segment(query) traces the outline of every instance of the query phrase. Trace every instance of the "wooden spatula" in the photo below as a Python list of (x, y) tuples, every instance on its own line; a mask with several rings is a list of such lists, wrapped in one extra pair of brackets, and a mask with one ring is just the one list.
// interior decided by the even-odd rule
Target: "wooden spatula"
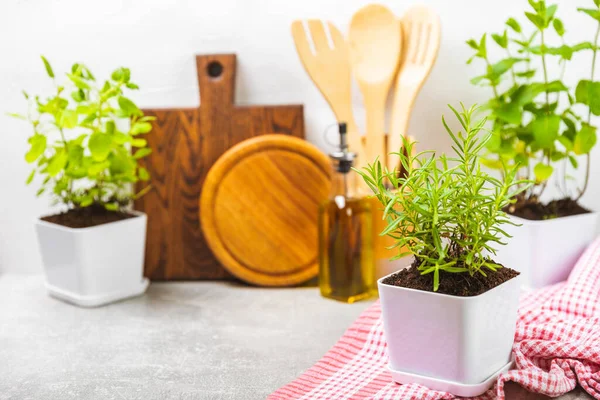
[(351, 20), (349, 33), (350, 59), (353, 70), (363, 96), (366, 112), (367, 135), (366, 139), (367, 151), (367, 161), (372, 163), (377, 156), (386, 165), (385, 131), (385, 107), (387, 95), (399, 64), (402, 43), (400, 22), (389, 9), (381, 5), (368, 5), (356, 12)]
[[(430, 72), (437, 57), (440, 43), (441, 26), (439, 16), (432, 10), (423, 6), (416, 6), (409, 9), (401, 19), (403, 35), (403, 61), (396, 81), (391, 119), (391, 126), (387, 142), (387, 149), (388, 153), (398, 152), (402, 144), (402, 136), (406, 135), (411, 112), (417, 95)], [(399, 158), (395, 155), (388, 155), (388, 170), (399, 168)]]
[(357, 153), (359, 161), (366, 162), (359, 132), (354, 119), (351, 102), (351, 75), (347, 44), (339, 30), (330, 22), (326, 23), (332, 40), (333, 48), (329, 44), (323, 22), (319, 20), (308, 20), (307, 23), (310, 36), (314, 45), (315, 53), (311, 49), (307, 35), (301, 21), (293, 21), (292, 26), (292, 34), (298, 54), (306, 71), (328, 102), (339, 122), (346, 122), (348, 129), (348, 140), (351, 151)]

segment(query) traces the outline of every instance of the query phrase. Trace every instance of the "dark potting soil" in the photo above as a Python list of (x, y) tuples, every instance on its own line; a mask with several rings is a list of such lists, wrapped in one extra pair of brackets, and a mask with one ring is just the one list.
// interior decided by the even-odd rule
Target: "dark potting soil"
[[(509, 268), (502, 267), (495, 272), (488, 270), (485, 271), (487, 277), (477, 272), (473, 277), (468, 273), (452, 273), (440, 271), (439, 287), (437, 293), (466, 297), (479, 295), (519, 275), (519, 272)], [(386, 278), (382, 282), (385, 284), (419, 290), (433, 292), (433, 273), (422, 275), (418, 269), (419, 261), (415, 260), (409, 268), (398, 272)]]
[(506, 207), (504, 211), (512, 215), (530, 220), (544, 220), (557, 218), (576, 215), (590, 213), (590, 211), (581, 206), (574, 200), (570, 198), (562, 198), (564, 199), (554, 200), (547, 204), (543, 204), (538, 202), (517, 202)]
[(42, 216), (41, 220), (72, 228), (83, 228), (90, 227), (123, 220), (136, 217), (136, 215), (130, 213), (117, 211), (110, 211), (101, 206), (92, 206), (78, 209), (72, 209), (62, 213), (43, 217)]

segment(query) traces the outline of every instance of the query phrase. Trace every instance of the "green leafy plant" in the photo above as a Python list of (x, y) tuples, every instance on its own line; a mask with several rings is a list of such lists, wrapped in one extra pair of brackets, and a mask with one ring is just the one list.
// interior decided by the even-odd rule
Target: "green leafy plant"
[[(529, 0), (530, 10), (524, 13), (532, 32), (526, 32), (515, 18), (509, 18), (506, 22), (506, 29), (501, 33), (492, 33), (491, 37), (505, 57), (493, 63), (488, 50), (486, 33), (478, 40), (471, 39), (466, 43), (476, 52), (467, 63), (477, 59), (482, 60), (486, 69), (485, 74), (471, 79), (472, 84), (490, 87), (494, 97), (486, 105), (493, 125), (491, 138), (486, 146), (489, 153), (482, 161), (488, 167), (501, 169), (507, 164), (519, 167), (519, 177), (535, 179), (535, 184), (520, 194), (519, 203), (538, 202), (552, 175), (557, 176), (557, 185), (563, 196), (579, 200), (588, 187), (590, 171), (590, 153), (597, 140), (596, 127), (591, 124), (591, 115), (600, 115), (600, 82), (593, 82), (600, 30), (600, 0), (594, 0), (595, 8), (578, 8), (580, 12), (587, 14), (598, 23), (593, 42), (584, 42), (571, 45), (564, 41), (565, 29), (562, 20), (556, 16), (557, 5), (547, 5), (545, 0)], [(592, 51), (590, 79), (582, 79), (573, 91), (562, 82), (567, 64), (578, 52)], [(585, 175), (583, 185), (573, 194), (569, 189), (567, 163), (575, 170), (580, 166), (579, 156), (585, 156)], [(561, 65), (559, 78), (550, 78), (548, 65), (552, 62), (557, 62)], [(587, 108), (583, 116), (578, 111), (578, 103)], [(557, 38), (558, 44), (549, 44), (550, 34)]]
[[(29, 110), (26, 116), (15, 114), (11, 115), (28, 121), (32, 125), (33, 133), (28, 140), (30, 147), (24, 158), (34, 166), (26, 182), (31, 183), (37, 175), (42, 179), (37, 195), (50, 191), (57, 202), (67, 205), (70, 210), (93, 206), (99, 206), (112, 211), (122, 210), (133, 198), (141, 196), (149, 190), (149, 185), (134, 196), (131, 190), (131, 183), (150, 180), (148, 171), (137, 164), (137, 160), (150, 154), (146, 139), (140, 137), (152, 130), (150, 122), (154, 117), (145, 116), (133, 101), (123, 95), (126, 89), (139, 89), (130, 79), (130, 70), (126, 68), (117, 68), (102, 86), (98, 85), (94, 76), (85, 65), (76, 63), (72, 67), (65, 83), (58, 83), (50, 63), (42, 56), (47, 75), (55, 81), (54, 95), (44, 99), (39, 96), (32, 97), (23, 92), (29, 103)], [(132, 155), (131, 147), (136, 149)]]
[(516, 180), (517, 168), (503, 169), (505, 179), (499, 180), (482, 171), (479, 162), (479, 154), (492, 136), (479, 137), (486, 120), (472, 121), (476, 107), (466, 109), (462, 104), (460, 113), (450, 106), (465, 132), (454, 133), (442, 118), (443, 123), (454, 144), (455, 157), (438, 156), (430, 150), (412, 156), (413, 143), (404, 138), (404, 150), (398, 153), (405, 175), (382, 168), (381, 162), (377, 161), (358, 172), (385, 208), (386, 228), (380, 235), (388, 235), (395, 239), (395, 247), (400, 248), (406, 247), (406, 251), (398, 254), (397, 258), (412, 254), (416, 257), (421, 274), (433, 273), (434, 292), (438, 289), (440, 272), (481, 274), (501, 268), (488, 255), (495, 254), (495, 245), (504, 244), (501, 240), (509, 235), (500, 226), (504, 224), (512, 224), (502, 209), (510, 203), (512, 198), (528, 188), (527, 182)]

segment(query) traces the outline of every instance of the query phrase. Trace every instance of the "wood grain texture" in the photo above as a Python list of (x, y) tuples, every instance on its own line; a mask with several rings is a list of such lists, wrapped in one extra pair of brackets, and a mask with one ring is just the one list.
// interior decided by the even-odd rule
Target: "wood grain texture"
[(278, 133), (299, 137), (304, 137), (303, 109), (301, 105), (279, 106), (236, 106), (234, 101), (236, 66), (236, 57), (232, 54), (220, 55), (205, 55), (196, 57), (198, 81), (200, 89), (200, 107), (187, 109), (150, 109), (143, 112), (157, 117), (152, 132), (146, 136), (153, 153), (141, 161), (151, 174), (152, 191), (135, 202), (135, 209), (148, 213), (148, 225), (146, 249), (145, 275), (153, 280), (229, 279), (231, 275), (221, 267), (206, 243), (201, 230), (198, 216), (201, 212), (198, 201), (205, 178), (210, 168), (227, 149), (249, 138), (270, 133)]
[(392, 170), (399, 167), (399, 156), (389, 154), (395, 152), (402, 147), (402, 137), (407, 135), (410, 118), (416, 97), (428, 76), (436, 60), (441, 40), (441, 25), (440, 18), (434, 10), (424, 6), (413, 6), (406, 12), (401, 21), (404, 42), (402, 47), (403, 58), (393, 91), (393, 102), (390, 131), (388, 136), (388, 168)]
[[(360, 9), (354, 14), (350, 23), (348, 39), (349, 45), (351, 66), (363, 97), (366, 114), (366, 154), (368, 160), (373, 160), (377, 157), (386, 166), (387, 155), (385, 145), (385, 107), (390, 87), (395, 76), (400, 61), (402, 38), (400, 23), (395, 16), (386, 6), (371, 4)], [(359, 161), (358, 167), (363, 166), (363, 161)]]
[(314, 146), (300, 139), (278, 135), (267, 135), (245, 141), (226, 152), (211, 169), (206, 179), (200, 201), (200, 217), (205, 238), (216, 256), (233, 275), (249, 283), (266, 286), (287, 286), (301, 283), (316, 276), (318, 272), (317, 218), (319, 205), (327, 199), (331, 188), (331, 164), (329, 158)]
[[(363, 143), (353, 115), (351, 90), (352, 80), (349, 57), (348, 45), (342, 34), (333, 23), (316, 20), (307, 20), (308, 31), (305, 31), (302, 21), (298, 20), (292, 23), (291, 30), (297, 52), (306, 71), (314, 83), (323, 95), (332, 109), (338, 122), (346, 122), (348, 130), (348, 143), (351, 151), (357, 153), (358, 160), (366, 166), (366, 158)], [(325, 30), (326, 24), (331, 40), (331, 46), (328, 40)], [(310, 41), (315, 45), (311, 48)]]

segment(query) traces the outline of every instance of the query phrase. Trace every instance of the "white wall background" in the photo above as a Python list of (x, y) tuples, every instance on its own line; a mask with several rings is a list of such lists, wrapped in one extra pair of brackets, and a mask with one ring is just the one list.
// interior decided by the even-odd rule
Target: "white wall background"
[[(313, 18), (330, 19), (345, 33), (352, 14), (370, 0), (93, 0), (3, 0), (0, 4), (0, 271), (23, 272), (41, 272), (41, 265), (32, 222), (36, 217), (50, 211), (48, 198), (35, 198), (36, 187), (23, 185), (30, 169), (24, 160), (29, 129), (26, 123), (4, 116), (5, 112), (23, 112), (26, 105), (20, 90), (43, 94), (51, 87), (39, 58), (42, 53), (51, 61), (57, 73), (66, 71), (73, 62), (80, 61), (88, 65), (97, 77), (105, 77), (117, 66), (128, 66), (141, 89), (133, 98), (145, 107), (197, 106), (199, 102), (194, 59), (194, 54), (233, 52), (238, 55), (237, 103), (304, 103), (307, 139), (326, 149), (321, 132), (335, 120), (332, 112), (301, 66), (290, 33), (290, 24), (294, 19)], [(480, 0), (377, 0), (390, 7), (399, 17), (412, 4), (420, 3), (432, 6), (439, 12), (443, 26), (441, 49), (437, 64), (417, 101), (409, 130), (420, 142), (420, 148), (448, 150), (448, 140), (440, 124), (440, 116), (447, 111), (446, 104), (483, 102), (488, 98), (488, 90), (471, 86), (468, 80), (482, 71), (481, 66), (466, 66), (465, 61), (472, 52), (464, 43), (466, 39), (490, 31), (501, 31), (508, 16), (521, 16), (527, 0), (484, 1)], [(568, 43), (592, 39), (595, 25), (590, 19), (575, 12), (576, 6), (592, 6), (592, 0), (555, 0), (566, 26)], [(600, 145), (593, 151), (592, 180), (583, 204), (600, 209)], [(568, 71), (566, 80), (571, 83), (588, 74), (589, 55), (577, 56)], [(365, 119), (359, 92), (353, 98), (357, 120), (362, 127)]]

